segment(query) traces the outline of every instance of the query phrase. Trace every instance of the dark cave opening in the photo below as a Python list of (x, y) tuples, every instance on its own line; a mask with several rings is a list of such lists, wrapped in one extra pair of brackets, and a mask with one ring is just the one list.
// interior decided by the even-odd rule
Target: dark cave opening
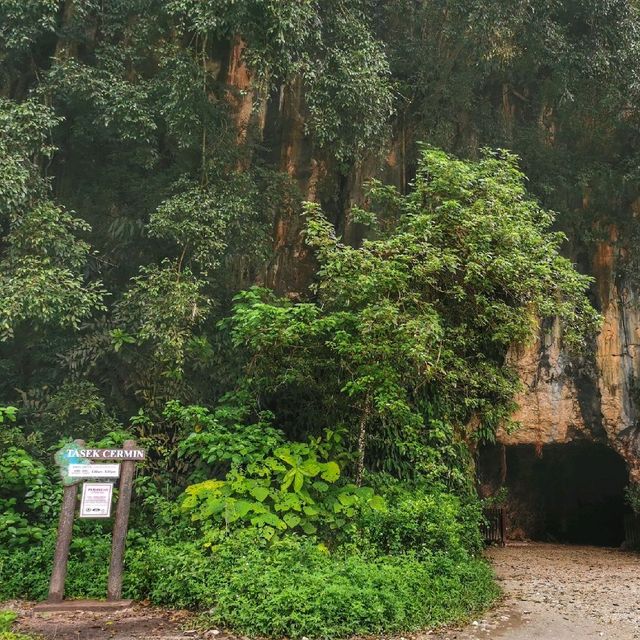
[(628, 510), (624, 498), (624, 489), (628, 482), (628, 473), (623, 459), (608, 446), (584, 441), (577, 441), (566, 444), (532, 445), (493, 445), (481, 448), (478, 460), (478, 481), (482, 496), (495, 495), (501, 487), (506, 488), (507, 538), (603, 546), (619, 546), (624, 540), (624, 517)]

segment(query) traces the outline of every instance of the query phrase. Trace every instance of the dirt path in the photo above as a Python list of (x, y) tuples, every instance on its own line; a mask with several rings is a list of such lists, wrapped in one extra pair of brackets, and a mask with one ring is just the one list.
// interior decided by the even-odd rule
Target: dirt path
[(491, 549), (489, 555), (506, 596), (504, 602), (486, 617), (475, 621), (465, 629), (426, 636), (439, 640), (589, 640), (595, 639), (622, 640), (640, 639), (640, 555), (621, 552), (616, 549), (537, 544), (515, 544), (502, 549)]
[(17, 627), (21, 632), (34, 634), (45, 640), (208, 640), (231, 640), (228, 636), (215, 630), (204, 633), (189, 629), (192, 615), (182, 611), (168, 611), (157, 608), (138, 605), (120, 611), (108, 612), (73, 611), (50, 613), (33, 613), (33, 605), (25, 603), (8, 603), (3, 607), (15, 610), (20, 616)]

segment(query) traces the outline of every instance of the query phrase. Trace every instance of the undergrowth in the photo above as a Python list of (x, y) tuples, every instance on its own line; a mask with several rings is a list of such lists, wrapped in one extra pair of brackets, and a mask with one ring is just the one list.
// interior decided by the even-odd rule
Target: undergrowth
[(0, 611), (0, 640), (38, 640), (35, 636), (15, 632), (11, 631), (11, 627), (17, 618), (17, 614), (9, 610), (4, 611)]
[[(154, 534), (133, 529), (128, 536), (124, 596), (163, 606), (202, 611), (205, 624), (222, 626), (242, 634), (275, 638), (288, 637), (338, 638), (355, 635), (409, 632), (466, 619), (490, 606), (499, 594), (489, 566), (476, 556), (480, 546), (477, 523), (480, 516), (477, 504), (431, 490), (399, 485), (386, 488), (388, 507), (382, 511), (368, 512), (341, 544), (329, 548), (314, 537), (292, 534), (268, 542), (256, 531), (239, 529), (227, 535), (191, 539), (179, 533), (170, 538), (164, 532)], [(21, 598), (41, 600), (46, 597), (55, 541), (55, 530), (48, 530), (39, 544), (0, 553), (0, 599)], [(99, 598), (105, 595), (110, 548), (110, 535), (78, 527), (71, 549), (66, 585), (67, 598)]]

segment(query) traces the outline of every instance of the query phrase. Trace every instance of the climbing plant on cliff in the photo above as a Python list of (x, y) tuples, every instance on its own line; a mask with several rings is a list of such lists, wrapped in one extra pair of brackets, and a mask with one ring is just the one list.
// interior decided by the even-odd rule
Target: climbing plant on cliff
[(559, 250), (565, 236), (549, 230), (554, 217), (529, 198), (515, 157), (507, 152), (485, 153), (479, 162), (459, 161), (436, 149), (423, 149), (413, 190), (406, 196), (377, 182), (371, 185), (372, 211), (352, 210), (353, 217), (372, 224), (373, 234), (358, 247), (343, 245), (317, 205), (307, 204), (306, 242), (314, 249), (319, 265), (313, 300), (294, 303), (257, 288), (239, 295), (229, 324), (235, 345), (247, 350), (246, 378), (266, 402), (293, 425), (304, 424), (307, 430), (333, 424), (348, 425), (359, 458), (354, 475), (359, 479), (364, 465), (408, 475), (415, 473), (452, 483), (465, 481), (459, 472), (461, 449), (455, 445), (476, 435), (490, 439), (498, 426), (509, 421), (518, 378), (504, 361), (508, 348), (533, 338), (539, 319), (558, 315), (562, 322), (565, 346), (579, 349), (598, 324), (598, 316), (584, 295), (591, 279), (579, 274)]
[[(480, 146), (507, 147), (521, 156), (530, 189), (545, 205), (559, 212), (557, 224), (571, 235), (574, 251), (579, 251), (579, 243), (610, 239), (610, 222), (623, 227), (619, 242), (630, 250), (621, 252), (621, 261), (637, 273), (638, 226), (633, 203), (638, 198), (637, 155), (640, 128), (637, 73), (640, 20), (639, 3), (627, 0), (499, 0), (444, 0), (440, 2), (397, 1), (381, 4), (380, 11), (391, 69), (402, 97), (398, 102), (403, 141), (410, 146), (421, 138), (454, 153), (476, 158)], [(410, 176), (415, 152), (406, 153)]]
[[(368, 0), (315, 2), (246, 1), (138, 0), (112, 2), (38, 0), (0, 4), (0, 216), (2, 225), (0, 339), (28, 329), (11, 342), (0, 344), (0, 397), (20, 405), (37, 422), (56, 391), (72, 388), (67, 383), (89, 380), (113, 412), (123, 421), (143, 407), (161, 421), (161, 409), (169, 398), (213, 403), (221, 386), (215, 346), (215, 321), (225, 314), (232, 296), (261, 277), (273, 255), (271, 239), (275, 221), (300, 212), (300, 186), (287, 174), (296, 160), (279, 152), (296, 119), (296, 136), (344, 171), (371, 148), (383, 146), (392, 103), (390, 74), (382, 43), (376, 38)], [(46, 320), (47, 330), (37, 349), (31, 349), (30, 329)]]

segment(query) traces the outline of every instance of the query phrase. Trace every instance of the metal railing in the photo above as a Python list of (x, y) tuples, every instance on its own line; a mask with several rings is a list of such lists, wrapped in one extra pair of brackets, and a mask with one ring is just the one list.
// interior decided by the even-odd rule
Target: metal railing
[(640, 549), (640, 515), (630, 514), (624, 517), (625, 545), (629, 548), (636, 549)]
[(505, 547), (506, 541), (506, 510), (500, 507), (498, 508), (487, 508), (483, 509), (483, 513), (485, 521), (481, 527), (481, 531), (485, 541), (488, 544), (498, 544)]

